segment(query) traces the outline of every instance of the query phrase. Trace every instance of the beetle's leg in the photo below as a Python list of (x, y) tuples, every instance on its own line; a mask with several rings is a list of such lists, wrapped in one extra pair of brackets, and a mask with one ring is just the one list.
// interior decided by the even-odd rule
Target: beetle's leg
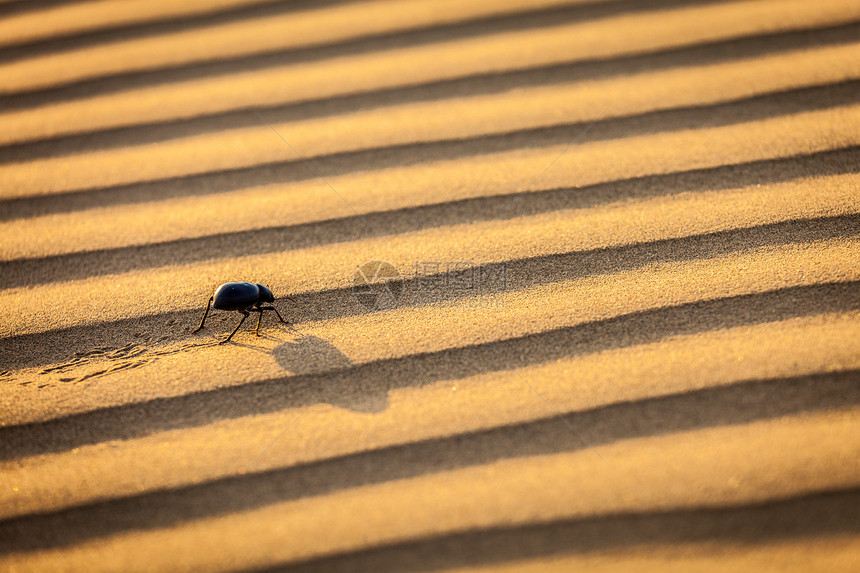
[(207, 306), (200, 324), (198, 328), (197, 329), (192, 332), (195, 333), (202, 329), (203, 327), (210, 308), (210, 306), (215, 296), (211, 296), (207, 304)]
[(255, 330), (256, 336), (260, 336), (259, 329), (261, 324), (262, 316), (263, 316), (262, 309), (256, 309), (259, 313), (258, 323), (257, 324)]
[(260, 307), (260, 310), (271, 310), (275, 312), (281, 322), (283, 323), (292, 324), (282, 318), (277, 309), (273, 306), (268, 306), (270, 307)]
[(239, 329), (244, 321), (250, 314), (248, 311), (242, 311), (243, 317), (240, 322), (231, 334), (224, 340), (218, 344), (223, 344), (231, 340), (231, 339), (236, 333)]

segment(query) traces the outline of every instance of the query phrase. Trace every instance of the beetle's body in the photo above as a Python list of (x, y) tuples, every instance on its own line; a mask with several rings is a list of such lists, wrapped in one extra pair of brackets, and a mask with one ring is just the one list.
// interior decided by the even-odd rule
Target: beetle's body
[[(234, 331), (225, 340), (221, 341), (222, 344), (230, 340), (251, 312), (256, 312), (260, 314), (255, 332), (259, 336), (259, 329), (262, 318), (262, 312), (268, 310), (274, 311), (282, 323), (286, 323), (274, 306), (261, 306), (266, 303), (274, 303), (274, 296), (271, 290), (260, 284), (245, 282), (229, 282), (221, 285), (210, 299), (200, 325), (194, 332), (202, 329), (211, 306), (218, 310), (236, 311), (244, 315)], [(287, 298), (295, 303), (294, 299)]]
[(274, 297), (270, 290), (261, 285), (247, 282), (230, 282), (222, 285), (215, 291), (213, 305), (214, 309), (225, 310), (233, 310), (237, 311), (246, 310), (257, 304), (266, 302), (270, 303), (274, 301)]

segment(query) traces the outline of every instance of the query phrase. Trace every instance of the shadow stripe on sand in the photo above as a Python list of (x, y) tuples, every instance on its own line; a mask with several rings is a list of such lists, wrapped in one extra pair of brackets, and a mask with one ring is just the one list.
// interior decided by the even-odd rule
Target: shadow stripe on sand
[(207, 197), (251, 187), (317, 179), (320, 173), (330, 177), (359, 172), (471, 157), (526, 148), (538, 148), (566, 144), (576, 140), (578, 146), (600, 141), (620, 141), (630, 137), (699, 129), (736, 126), (740, 129), (748, 122), (812, 111), (835, 108), (860, 102), (860, 79), (836, 83), (768, 93), (715, 104), (686, 106), (594, 121), (549, 126), (464, 138), (412, 143), (337, 153), (309, 158), (269, 163), (247, 167), (145, 181), (115, 186), (90, 188), (0, 200), (0, 220), (9, 220), (97, 207), (142, 203), (179, 197)]
[[(457, 22), (432, 24), (368, 34), (345, 40), (203, 60), (177, 65), (161, 65), (66, 82), (35, 89), (27, 89), (0, 95), (0, 108), (7, 110), (32, 108), (56, 102), (88, 98), (92, 96), (192, 79), (210, 77), (376, 52), (441, 43), (513, 31), (537, 30), (562, 24), (571, 24), (620, 15), (633, 15), (675, 8), (725, 3), (733, 0), (614, 0), (554, 7), (467, 18)], [(25, 51), (16, 47), (2, 48), (0, 60), (18, 59), (14, 55)], [(127, 40), (128, 36), (121, 34), (109, 34), (113, 40)], [(38, 56), (37, 52), (23, 57)]]
[[(757, 294), (717, 299), (654, 309), (516, 338), (379, 361), (339, 369), (283, 377), (237, 386), (99, 409), (42, 422), (0, 428), (0, 460), (64, 451), (88, 444), (142, 437), (153, 433), (322, 403), (364, 412), (376, 412), (387, 408), (388, 391), (396, 388), (421, 387), (435, 382), (545, 363), (560, 359), (656, 342), (672, 336), (685, 335), (827, 313), (855, 311), (860, 309), (860, 282), (847, 282), (788, 288)], [(507, 356), (506, 364), (499, 363), (498, 356)]]
[(372, 109), (398, 104), (503, 92), (524, 86), (570, 82), (572, 78), (583, 81), (706, 63), (715, 63), (787, 50), (791, 51), (806, 47), (853, 43), (860, 28), (860, 23), (855, 22), (845, 25), (757, 35), (610, 58), (599, 58), (531, 68), (481, 74), (339, 95), (319, 99), (267, 106), (254, 106), (182, 119), (161, 121), (61, 135), (0, 145), (0, 162), (5, 163), (142, 143), (149, 143), (229, 129), (261, 125), (255, 111), (261, 111), (271, 122), (278, 123), (347, 113), (360, 109)]
[(578, 554), (586, 555), (626, 548), (655, 549), (700, 542), (719, 542), (713, 548), (714, 562), (726, 555), (725, 543), (738, 543), (752, 548), (756, 544), (789, 540), (818, 539), (858, 533), (860, 525), (855, 508), (860, 504), (860, 490), (848, 489), (824, 492), (737, 507), (707, 508), (638, 514), (628, 513), (510, 528), (499, 527), (371, 548), (297, 564), (254, 570), (258, 573), (329, 573), (362, 571), (415, 573), (461, 567), (502, 566), (509, 562)]
[(110, 500), (48, 514), (39, 514), (0, 521), (0, 551), (29, 551), (74, 543), (131, 530), (156, 529), (191, 520), (240, 512), (288, 500), (325, 495), (335, 491), (491, 463), (503, 459), (570, 452), (588, 447), (564, 426), (565, 421), (575, 427), (592, 448), (626, 439), (675, 433), (710, 427), (744, 424), (807, 412), (836, 410), (860, 404), (860, 370), (788, 378), (743, 381), (724, 386), (614, 404), (564, 415), (564, 422), (555, 417), (530, 422), (389, 447), (286, 468), (228, 477), (205, 483)]
[[(310, 223), (240, 231), (158, 243), (0, 262), (0, 289), (51, 283), (208, 260), (216, 253), (218, 259), (280, 252), (454, 225), (529, 216), (566, 209), (583, 209), (625, 199), (655, 197), (688, 192), (703, 192), (761, 184), (789, 181), (796, 178), (852, 173), (860, 161), (860, 146), (814, 154), (627, 179), (572, 189), (568, 188), (467, 199), (346, 217)], [(811, 232), (819, 226), (842, 221), (844, 232), (855, 234), (857, 218), (851, 216), (821, 218), (772, 224), (786, 226), (787, 236), (797, 237), (797, 225), (808, 225)]]
[[(487, 289), (483, 294), (491, 295), (542, 284), (630, 270), (654, 263), (700, 260), (767, 246), (788, 245), (826, 239), (856, 237), (858, 216), (846, 216), (785, 222), (649, 242), (509, 260), (470, 267), (487, 276), (498, 276), (492, 273), (504, 272), (505, 282), (496, 290)], [(9, 337), (0, 339), (0, 362), (9, 370), (67, 361), (77, 351), (88, 351), (94, 348), (139, 344), (144, 332), (157, 332), (165, 323), (182, 325), (172, 341), (191, 338), (190, 331), (199, 320), (199, 309), (161, 313)], [(352, 286), (328, 290), (291, 294), (298, 304), (289, 316), (295, 324), (348, 317), (377, 312), (359, 303)], [(403, 294), (392, 308), (422, 306), (421, 301), (414, 299), (421, 281), (428, 277), (409, 277), (395, 281)], [(433, 299), (433, 303), (468, 299), (471, 293), (446, 292)], [(224, 330), (225, 315), (212, 316), (215, 331)], [(42, 348), (38, 356), (27, 349)]]
[[(237, 19), (250, 19), (283, 14), (312, 8), (327, 7), (340, 4), (355, 3), (357, 0), (262, 0), (242, 5), (219, 8), (210, 8), (205, 12), (182, 15), (171, 14), (146, 20), (115, 25), (108, 28), (93, 29), (20, 42), (4, 46), (0, 62), (12, 61), (50, 53), (82, 48), (108, 42), (157, 36), (163, 34), (235, 21)], [(81, 0), (20, 0), (0, 3), (0, 18), (72, 4), (81, 4)]]

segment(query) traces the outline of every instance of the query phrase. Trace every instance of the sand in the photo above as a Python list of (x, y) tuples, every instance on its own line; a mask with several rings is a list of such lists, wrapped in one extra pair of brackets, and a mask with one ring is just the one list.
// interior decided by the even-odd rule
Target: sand
[[(217, 2), (0, 2), (0, 387), (0, 571), (702, 571), (747, 570), (852, 571), (860, 568), (860, 139), (860, 6), (855, 2), (622, 0), (289, 2), (228, 0)], [(240, 315), (216, 311), (195, 334), (206, 301), (218, 285), (233, 279), (267, 284), (289, 326), (266, 314), (258, 337), (251, 320), (224, 346)]]

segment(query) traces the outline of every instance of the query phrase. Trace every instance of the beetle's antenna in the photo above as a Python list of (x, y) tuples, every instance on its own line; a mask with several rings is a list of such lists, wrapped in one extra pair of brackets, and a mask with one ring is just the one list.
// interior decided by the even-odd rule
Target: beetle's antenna
[(296, 301), (296, 300), (291, 297), (287, 296), (282, 297), (290, 301), (297, 306), (300, 304)]
[(210, 306), (215, 296), (211, 296), (207, 304), (207, 306), (200, 324), (198, 328), (191, 333), (194, 333), (200, 331), (203, 327), (209, 311), (210, 310)]

